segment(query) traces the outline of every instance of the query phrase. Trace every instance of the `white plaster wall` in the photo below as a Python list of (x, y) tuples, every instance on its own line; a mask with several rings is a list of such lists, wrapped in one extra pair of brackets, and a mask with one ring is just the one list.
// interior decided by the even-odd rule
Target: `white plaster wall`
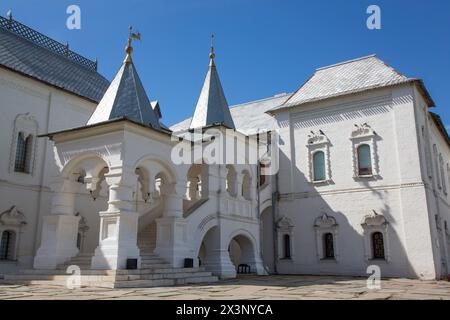
[[(361, 224), (364, 217), (373, 213), (383, 214), (389, 222), (389, 244), (391, 261), (380, 264), (383, 276), (393, 276), (435, 278), (431, 235), (428, 227), (429, 221), (426, 192), (422, 182), (414, 106), (414, 90), (410, 85), (387, 89), (374, 90), (365, 93), (318, 102), (280, 113), (277, 117), (280, 127), (281, 143), (279, 185), (281, 195), (278, 216), (287, 216), (294, 224), (293, 241), (293, 261), (278, 261), (278, 272), (285, 273), (366, 274), (366, 266), (371, 263), (364, 260), (363, 230)], [(376, 143), (379, 172), (379, 178), (353, 179), (351, 133), (356, 125), (368, 123), (377, 134)], [(322, 130), (331, 142), (330, 147), (331, 184), (310, 184), (308, 173), (308, 158), (307, 137), (310, 132)], [(340, 255), (338, 262), (320, 262), (316, 254), (314, 219), (325, 213), (339, 220), (338, 243)]]
[[(84, 125), (95, 107), (94, 103), (54, 88), (35, 80), (25, 77), (4, 69), (0, 69), (0, 108), (1, 112), (0, 125), (2, 132), (0, 136), (0, 149), (2, 153), (0, 160), (0, 213), (15, 205), (23, 212), (26, 217), (27, 223), (21, 235), (17, 256), (17, 262), (0, 262), (0, 273), (13, 271), (19, 268), (29, 268), (32, 264), (32, 257), (39, 246), (41, 226), (41, 217), (49, 213), (51, 196), (49, 184), (56, 171), (52, 144), (45, 138), (37, 138), (35, 163), (33, 173), (29, 174), (10, 172), (10, 157), (14, 120), (18, 114), (30, 113), (38, 123), (38, 133), (43, 134), (53, 131)], [(89, 206), (89, 198), (83, 203), (81, 199), (79, 206)]]

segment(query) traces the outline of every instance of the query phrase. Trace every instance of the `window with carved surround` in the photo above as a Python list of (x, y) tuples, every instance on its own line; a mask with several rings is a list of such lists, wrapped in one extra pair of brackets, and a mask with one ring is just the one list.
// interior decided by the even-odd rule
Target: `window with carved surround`
[(294, 251), (293, 242), (294, 244), (293, 238), (294, 234), (293, 233), (293, 225), (290, 219), (284, 216), (277, 222), (277, 227), (278, 249), (278, 260), (294, 260)]
[(364, 239), (365, 259), (366, 261), (375, 260), (383, 260), (389, 263), (390, 259), (389, 240), (388, 234), (389, 227), (389, 223), (384, 216), (377, 213), (378, 212), (372, 211), (374, 212), (370, 215), (365, 216), (361, 224), (364, 232)]
[(330, 143), (328, 138), (321, 129), (317, 132), (310, 131), (311, 133), (308, 137), (307, 143), (308, 153), (308, 165), (309, 181), (314, 184), (327, 183), (331, 182), (330, 150), (329, 151)]
[(38, 124), (34, 117), (28, 113), (17, 115), (14, 122), (14, 128), (11, 143), (10, 159), (9, 172), (18, 172), (22, 173), (33, 174), (35, 165), (37, 136), (38, 132)]
[(338, 225), (335, 218), (324, 213), (320, 217), (316, 218), (314, 223), (314, 227), (316, 235), (316, 252), (318, 260), (323, 261), (331, 260), (332, 261), (339, 261), (338, 234)]
[(350, 139), (352, 143), (352, 154), (353, 178), (379, 177), (379, 168), (378, 164), (379, 160), (376, 143), (377, 133), (366, 123), (359, 125), (355, 124), (355, 129), (352, 131)]
[(20, 237), (22, 233), (22, 229), (27, 223), (24, 215), (16, 206), (12, 206), (11, 208), (1, 213), (0, 214), (0, 260), (7, 261), (13, 261), (17, 260), (18, 256), (18, 248), (20, 241)]

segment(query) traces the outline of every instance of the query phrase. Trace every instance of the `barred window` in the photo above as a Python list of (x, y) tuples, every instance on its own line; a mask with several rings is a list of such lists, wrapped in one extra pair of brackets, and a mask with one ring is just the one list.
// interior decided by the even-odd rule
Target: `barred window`
[(323, 240), (324, 248), (324, 258), (327, 259), (331, 259), (335, 258), (334, 249), (333, 233), (325, 233), (324, 236)]
[(27, 145), (26, 141), (22, 132), (18, 134), (16, 151), (15, 164), (15, 171), (18, 172), (26, 172), (26, 163), (27, 149)]
[(1, 238), (0, 249), (0, 260), (13, 260), (14, 258), (15, 237), (15, 232), (11, 231), (4, 231), (2, 234)]
[(373, 259), (385, 259), (384, 244), (383, 234), (380, 232), (376, 232), (372, 234), (372, 243), (373, 255)]

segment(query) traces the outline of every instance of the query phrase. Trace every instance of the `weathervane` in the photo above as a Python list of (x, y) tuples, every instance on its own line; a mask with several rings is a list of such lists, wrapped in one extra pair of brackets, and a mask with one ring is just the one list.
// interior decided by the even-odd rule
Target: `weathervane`
[(125, 50), (127, 54), (125, 61), (126, 63), (131, 62), (131, 55), (133, 51), (132, 44), (132, 39), (141, 40), (141, 34), (140, 32), (136, 33), (133, 33), (132, 28), (132, 26), (129, 26), (129, 35), (128, 42), (127, 46)]
[(209, 54), (210, 60), (210, 66), (214, 66), (214, 60), (215, 56), (214, 49), (214, 34), (211, 34), (211, 41), (210, 56)]

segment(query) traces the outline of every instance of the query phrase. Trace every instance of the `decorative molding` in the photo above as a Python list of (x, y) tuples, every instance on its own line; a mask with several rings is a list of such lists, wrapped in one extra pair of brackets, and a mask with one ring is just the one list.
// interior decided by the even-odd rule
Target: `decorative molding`
[(406, 183), (402, 184), (390, 185), (368, 187), (352, 188), (340, 189), (324, 191), (319, 192), (319, 191), (308, 192), (294, 193), (286, 193), (280, 194), (280, 199), (283, 200), (302, 199), (306, 198), (319, 197), (330, 195), (350, 193), (357, 193), (379, 191), (383, 191), (403, 189), (409, 188), (424, 187), (428, 186), (422, 182), (417, 182), (415, 183)]
[[(330, 153), (329, 149), (331, 142), (322, 130), (316, 132), (312, 131), (308, 136), (307, 144), (308, 152), (307, 159), (308, 157), (308, 171), (309, 181), (314, 184), (325, 183), (331, 183), (331, 168)], [(324, 152), (325, 179), (320, 181), (314, 181), (314, 154), (317, 152)]]
[(362, 100), (344, 103), (336, 104), (318, 109), (319, 110), (305, 110), (300, 112), (292, 113), (292, 118), (293, 124), (296, 129), (301, 128), (305, 128), (319, 126), (329, 123), (333, 123), (345, 121), (349, 119), (365, 118), (392, 111), (392, 95), (386, 95)]
[(104, 145), (90, 148), (78, 149), (79, 150), (61, 151), (62, 158), (62, 162), (63, 167), (67, 165), (68, 162), (72, 160), (78, 156), (85, 154), (92, 154), (97, 156), (101, 158), (106, 161), (109, 166), (111, 164), (106, 160), (113, 155), (119, 154), (122, 150), (123, 143), (115, 143), (113, 144)]
[(364, 238), (365, 260), (369, 261), (373, 258), (372, 238), (372, 234), (376, 232), (380, 232), (383, 236), (383, 240), (385, 257), (385, 262), (390, 262), (391, 258), (390, 255), (389, 232), (389, 223), (384, 215), (379, 215), (374, 209), (372, 214), (367, 215), (362, 219), (361, 225), (363, 229)]
[[(317, 217), (314, 222), (314, 227), (316, 235), (316, 254), (317, 258), (320, 262), (325, 261), (339, 261), (340, 256), (339, 252), (338, 239), (338, 228), (339, 226), (336, 220), (333, 216), (328, 215), (324, 212), (321, 216)], [(323, 238), (326, 233), (331, 233), (333, 236), (333, 243), (334, 259), (326, 259), (325, 256)]]
[(33, 176), (35, 172), (35, 160), (37, 156), (37, 138), (39, 127), (38, 123), (34, 116), (28, 112), (26, 113), (17, 115), (14, 121), (14, 127), (12, 135), (10, 147), (9, 173), (15, 173), (15, 163), (17, 147), (17, 141), (19, 133), (22, 132), (25, 139), (29, 136), (33, 136), (32, 137), (31, 153), (29, 155), (28, 172), (24, 172), (25, 174), (29, 174)]
[[(368, 177), (375, 178), (379, 177), (379, 158), (377, 150), (376, 139), (377, 135), (375, 131), (371, 128), (369, 124), (364, 123), (359, 125), (355, 123), (355, 128), (352, 132), (350, 137), (351, 143), (352, 164), (354, 179), (366, 178)], [(372, 174), (367, 176), (359, 175), (358, 160), (358, 148), (362, 145), (367, 144), (370, 148), (371, 156)]]
[(355, 124), (356, 129), (353, 130), (351, 134), (351, 138), (354, 138), (371, 137), (376, 135), (375, 131), (366, 123), (360, 124), (362, 125)]
[(15, 206), (12, 206), (11, 208), (5, 211), (0, 214), (0, 225), (5, 226), (20, 227), (27, 224), (25, 215)]

